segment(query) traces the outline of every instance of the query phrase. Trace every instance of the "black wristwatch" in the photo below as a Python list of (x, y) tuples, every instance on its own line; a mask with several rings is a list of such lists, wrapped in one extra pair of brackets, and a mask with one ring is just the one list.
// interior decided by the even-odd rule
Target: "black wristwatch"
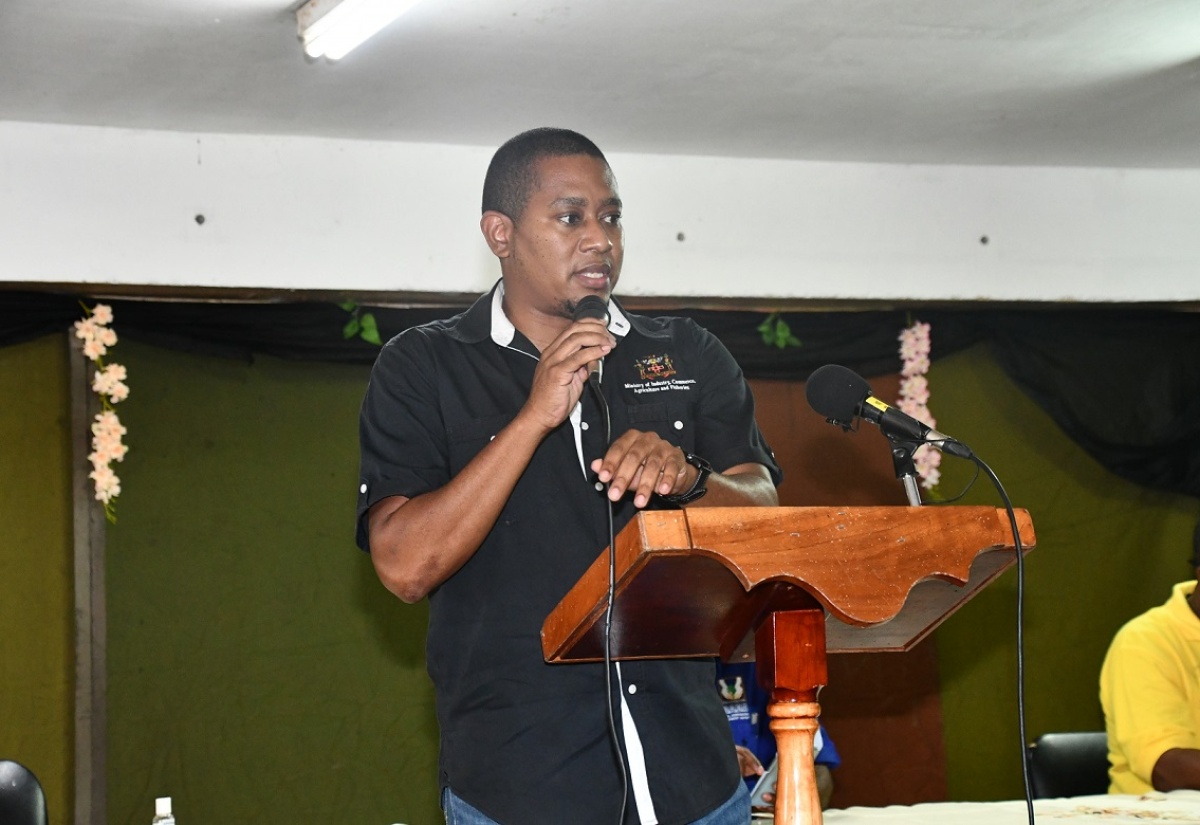
[(711, 464), (704, 459), (691, 453), (685, 453), (684, 457), (686, 462), (696, 468), (698, 472), (695, 482), (687, 492), (675, 495), (661, 495), (661, 499), (672, 504), (683, 505), (693, 502), (704, 496), (707, 492), (706, 483), (713, 470)]

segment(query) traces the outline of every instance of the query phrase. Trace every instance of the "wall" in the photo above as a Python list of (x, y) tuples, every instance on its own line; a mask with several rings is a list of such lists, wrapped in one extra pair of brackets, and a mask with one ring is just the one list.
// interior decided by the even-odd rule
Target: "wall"
[[(615, 154), (610, 159), (621, 183), (629, 252), (621, 291), (629, 295), (871, 300), (1200, 301), (1200, 239), (1192, 217), (1200, 213), (1200, 171), (882, 165)], [(0, 122), (0, 282), (72, 283), (360, 291), (479, 292), (494, 281), (497, 270), (478, 232), (479, 192), (492, 148), (137, 131)]]

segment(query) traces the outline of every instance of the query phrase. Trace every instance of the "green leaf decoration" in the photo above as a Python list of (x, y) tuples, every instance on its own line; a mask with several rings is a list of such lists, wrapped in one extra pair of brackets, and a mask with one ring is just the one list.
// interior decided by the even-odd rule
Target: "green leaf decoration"
[(360, 306), (351, 301), (345, 301), (337, 304), (339, 308), (350, 313), (351, 317), (345, 324), (342, 331), (344, 339), (348, 340), (356, 337), (380, 347), (382, 343), (376, 319), (371, 312), (364, 312)]
[(382, 344), (376, 321), (376, 320), (371, 312), (361, 314), (361, 330), (360, 337), (366, 341), (381, 346)]
[(773, 312), (756, 328), (762, 337), (764, 344), (780, 349), (784, 349), (790, 346), (797, 347), (802, 346), (802, 342), (793, 334), (789, 325), (783, 319), (780, 312)]

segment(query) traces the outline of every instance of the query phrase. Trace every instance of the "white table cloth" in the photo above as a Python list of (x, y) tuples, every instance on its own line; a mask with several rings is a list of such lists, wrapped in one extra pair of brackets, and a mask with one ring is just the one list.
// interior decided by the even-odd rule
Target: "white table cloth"
[[(1148, 825), (1152, 823), (1200, 823), (1200, 791), (1153, 792), (1143, 795), (1105, 795), (1042, 800), (1034, 800), (1035, 822), (1057, 825)], [(875, 808), (860, 807), (824, 811), (824, 825), (1020, 825), (1028, 822), (1025, 800), (995, 802), (949, 802)]]

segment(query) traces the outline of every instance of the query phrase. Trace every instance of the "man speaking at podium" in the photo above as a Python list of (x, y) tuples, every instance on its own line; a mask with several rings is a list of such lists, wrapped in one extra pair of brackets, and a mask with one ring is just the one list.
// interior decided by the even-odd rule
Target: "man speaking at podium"
[[(539, 639), (543, 620), (608, 544), (610, 507), (616, 533), (644, 508), (776, 505), (780, 472), (755, 422), (751, 394), (736, 363), (716, 338), (686, 319), (644, 317), (625, 312), (611, 296), (620, 275), (624, 249), (618, 186), (603, 154), (589, 139), (568, 130), (538, 129), (514, 137), (497, 151), (486, 173), (481, 230), (500, 263), (501, 282), (461, 315), (402, 332), (381, 349), (362, 407), (357, 539), (388, 589), (408, 603), (430, 597), (427, 666), (436, 691), (441, 743), (439, 765), (442, 804), (448, 823), (502, 823), (506, 825), (746, 823), (750, 808), (710, 660), (630, 661), (614, 667), (609, 696), (603, 663), (546, 664)], [(606, 695), (613, 701), (619, 749), (614, 743)]]

